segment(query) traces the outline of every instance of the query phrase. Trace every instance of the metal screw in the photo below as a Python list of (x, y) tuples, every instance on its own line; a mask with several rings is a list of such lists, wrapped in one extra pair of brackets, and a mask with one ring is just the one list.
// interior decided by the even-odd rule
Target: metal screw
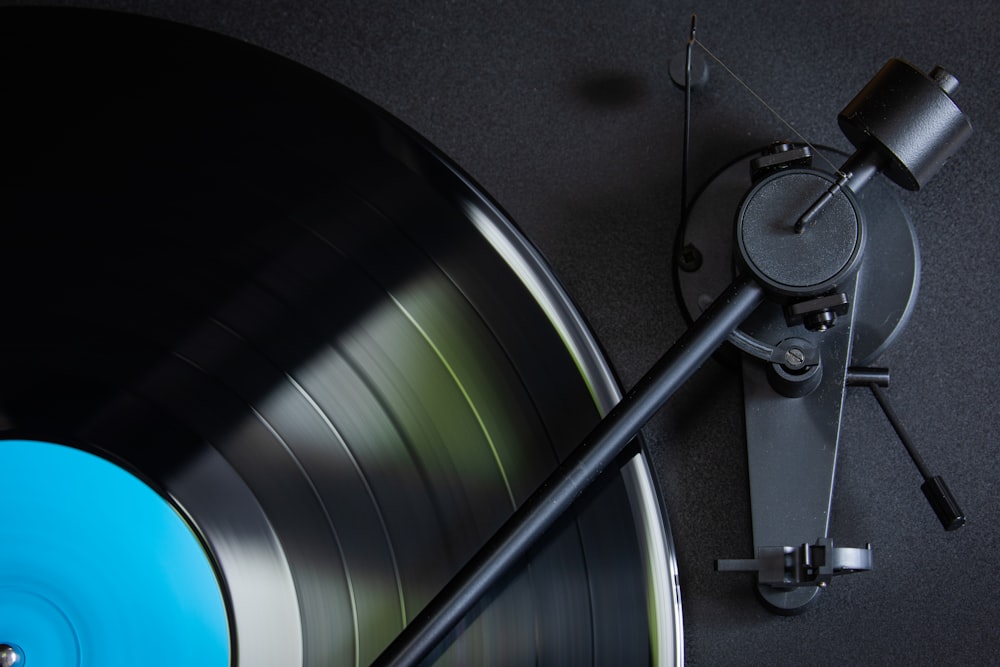
[(678, 260), (678, 265), (681, 270), (687, 272), (692, 272), (696, 271), (702, 266), (703, 260), (700, 251), (692, 244), (688, 244), (683, 247)]
[(785, 365), (793, 369), (797, 369), (803, 366), (805, 362), (805, 354), (800, 348), (794, 347), (787, 350), (784, 355)]
[(837, 317), (835, 312), (827, 309), (824, 309), (807, 315), (804, 319), (803, 323), (807, 330), (815, 332), (824, 332), (835, 325)]
[(25, 663), (23, 650), (16, 645), (8, 643), (0, 643), (0, 667), (13, 667), (16, 665), (22, 665)]

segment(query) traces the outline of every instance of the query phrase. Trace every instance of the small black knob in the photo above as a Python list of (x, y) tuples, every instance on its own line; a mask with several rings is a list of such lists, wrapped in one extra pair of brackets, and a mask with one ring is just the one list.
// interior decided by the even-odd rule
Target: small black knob
[(756, 183), (769, 174), (793, 167), (809, 167), (812, 163), (812, 150), (807, 146), (797, 146), (791, 143), (783, 141), (778, 141), (771, 144), (762, 151), (761, 155), (751, 161), (750, 166), (752, 180)]
[(930, 78), (935, 81), (944, 92), (950, 97), (954, 95), (959, 86), (959, 81), (951, 73), (939, 66), (935, 66), (929, 74)]
[(922, 485), (921, 489), (945, 530), (952, 531), (962, 527), (966, 521), (964, 513), (946, 485), (942, 477), (938, 476), (932, 476), (928, 468), (916, 450), (909, 436), (889, 402), (887, 397), (877, 382), (873, 380), (869, 385), (872, 392), (911, 458), (925, 481)]
[(921, 488), (928, 501), (944, 528), (949, 531), (955, 530), (963, 526), (966, 521), (964, 513), (951, 493), (941, 475), (927, 478)]

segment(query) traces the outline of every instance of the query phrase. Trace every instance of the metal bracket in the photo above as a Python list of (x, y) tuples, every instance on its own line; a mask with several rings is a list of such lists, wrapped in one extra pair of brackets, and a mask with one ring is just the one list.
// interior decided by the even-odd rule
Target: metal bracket
[(758, 547), (756, 559), (721, 559), (716, 561), (716, 570), (720, 572), (757, 572), (758, 584), (780, 589), (788, 589), (806, 586), (826, 587), (835, 575), (854, 573), (873, 569), (870, 543), (864, 548), (834, 547), (832, 538), (820, 538), (813, 544), (803, 544), (797, 547), (786, 546), (778, 547)]

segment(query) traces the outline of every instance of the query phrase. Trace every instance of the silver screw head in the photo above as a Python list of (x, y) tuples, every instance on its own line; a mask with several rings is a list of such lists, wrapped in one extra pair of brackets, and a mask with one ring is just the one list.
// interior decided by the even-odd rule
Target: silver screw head
[(805, 357), (804, 353), (801, 349), (794, 347), (787, 350), (784, 355), (785, 363), (789, 368), (796, 369), (802, 367), (805, 361)]
[(25, 664), (24, 655), (22, 649), (15, 644), (7, 643), (0, 643), (0, 667), (21, 667)]

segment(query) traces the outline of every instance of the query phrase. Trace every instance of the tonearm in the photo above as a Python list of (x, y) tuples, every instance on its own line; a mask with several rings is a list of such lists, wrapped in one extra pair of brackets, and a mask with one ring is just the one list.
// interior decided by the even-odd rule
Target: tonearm
[[(836, 547), (827, 532), (844, 390), (849, 384), (869, 385), (881, 400), (888, 371), (851, 365), (852, 353), (872, 317), (904, 319), (902, 314), (879, 312), (898, 305), (879, 274), (899, 230), (877, 218), (878, 207), (865, 207), (860, 201), (878, 173), (904, 188), (916, 190), (926, 183), (970, 136), (971, 125), (952, 99), (958, 80), (937, 67), (928, 76), (902, 60), (890, 60), (838, 116), (840, 127), (857, 149), (833, 173), (812, 167), (813, 148), (782, 141), (750, 160), (750, 185), (738, 205), (735, 221), (723, 215), (716, 223), (730, 230), (733, 251), (726, 268), (733, 277), (669, 350), (377, 659), (379, 665), (417, 664), (604, 471), (671, 395), (728, 340), (742, 351), (755, 553), (752, 558), (718, 561), (719, 571), (754, 571), (762, 600), (776, 611), (793, 612), (806, 606), (834, 575), (871, 569), (871, 549)], [(964, 516), (941, 478), (932, 476), (915, 455), (926, 481), (922, 488), (942, 523), (950, 530), (963, 524)], [(862, 344), (874, 357), (892, 336), (877, 331)], [(918, 269), (903, 247), (901, 254), (911, 274)], [(894, 417), (890, 417), (909, 449), (911, 444)], [(686, 77), (690, 85), (690, 42)]]

